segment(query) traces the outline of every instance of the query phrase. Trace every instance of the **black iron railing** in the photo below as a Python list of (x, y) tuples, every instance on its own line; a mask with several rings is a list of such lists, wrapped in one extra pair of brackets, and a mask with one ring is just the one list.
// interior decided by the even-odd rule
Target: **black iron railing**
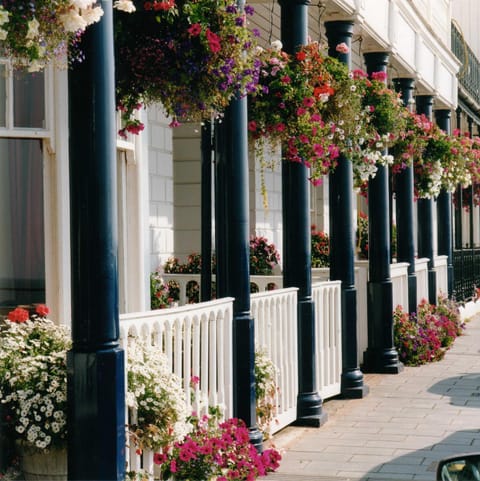
[(451, 29), (451, 49), (454, 54), (460, 61), (462, 65), (458, 74), (458, 80), (460, 84), (468, 93), (477, 104), (480, 104), (480, 62), (466, 42), (461, 33), (452, 22)]
[(475, 296), (475, 290), (477, 286), (480, 287), (480, 249), (476, 248), (472, 249), (465, 248), (460, 250), (455, 250), (453, 254), (454, 278), (453, 295), (458, 302), (466, 302), (472, 300)]

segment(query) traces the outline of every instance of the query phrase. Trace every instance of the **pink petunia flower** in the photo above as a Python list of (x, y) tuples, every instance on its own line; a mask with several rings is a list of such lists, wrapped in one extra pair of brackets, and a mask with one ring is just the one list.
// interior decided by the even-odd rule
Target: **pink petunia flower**
[(349, 48), (345, 42), (342, 42), (336, 46), (336, 51), (340, 53), (344, 53), (345, 54), (349, 52)]

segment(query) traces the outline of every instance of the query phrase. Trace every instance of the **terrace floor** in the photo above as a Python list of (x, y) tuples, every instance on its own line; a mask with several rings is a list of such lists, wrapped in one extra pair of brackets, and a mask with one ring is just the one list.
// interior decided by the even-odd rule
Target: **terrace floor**
[(260, 479), (267, 481), (374, 481), (435, 480), (436, 465), (444, 457), (460, 453), (480, 451), (480, 316), (476, 316), (469, 321), (463, 335), (457, 338), (453, 346), (441, 361), (418, 367), (406, 367), (399, 375), (365, 374), (365, 383), (371, 388), (369, 393), (364, 399), (350, 400), (335, 398), (324, 402), (324, 409), (328, 414), (328, 420), (321, 428), (288, 427), (276, 434), (273, 439), (275, 446), (282, 451), (282, 460), (278, 471)]

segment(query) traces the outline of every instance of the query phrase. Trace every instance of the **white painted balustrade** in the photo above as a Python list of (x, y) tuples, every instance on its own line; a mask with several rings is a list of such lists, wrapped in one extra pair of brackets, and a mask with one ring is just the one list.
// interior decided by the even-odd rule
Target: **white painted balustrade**
[(276, 409), (275, 421), (271, 427), (271, 435), (296, 420), (296, 403), (298, 391), (298, 364), (297, 341), (297, 288), (289, 288), (257, 293), (251, 296), (251, 312), (254, 320), (256, 349), (262, 350), (272, 361), (277, 368), (276, 381), (278, 389), (275, 401)]
[[(163, 274), (162, 277), (165, 283), (166, 282), (172, 281), (177, 283), (179, 287), (179, 305), (186, 305), (189, 301), (187, 294), (190, 289), (195, 288), (200, 293), (201, 278), (200, 274)], [(270, 276), (254, 275), (249, 277), (251, 284), (260, 292), (281, 288), (283, 284), (283, 276)], [(216, 276), (212, 274), (212, 282), (215, 282)]]
[[(224, 409), (224, 414), (227, 418), (233, 415), (232, 329), (233, 307), (233, 298), (225, 298), (218, 300), (175, 308), (120, 315), (120, 345), (128, 356), (128, 339), (132, 336), (140, 337), (152, 346), (152, 349), (158, 349), (166, 355), (173, 372), (181, 378), (185, 390), (187, 403), (190, 403), (190, 382), (193, 375), (201, 378), (192, 407), (196, 412), (205, 412), (208, 405), (213, 406), (221, 405)], [(131, 446), (129, 456), (129, 469), (136, 470), (143, 468), (152, 471), (153, 453), (146, 451), (140, 456), (136, 454), (135, 447)], [(125, 420), (136, 418), (136, 412), (128, 412)]]

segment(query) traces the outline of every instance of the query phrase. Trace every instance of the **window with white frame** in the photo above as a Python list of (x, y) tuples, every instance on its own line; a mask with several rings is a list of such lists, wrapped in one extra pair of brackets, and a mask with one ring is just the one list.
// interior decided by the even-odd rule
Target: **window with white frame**
[(20, 71), (12, 69), (8, 62), (0, 63), (0, 219), (2, 227), (0, 231), (0, 312), (6, 312), (16, 306), (45, 302), (45, 251), (44, 218), (44, 153), (46, 142), (51, 139), (47, 121), (46, 80), (48, 73)]

